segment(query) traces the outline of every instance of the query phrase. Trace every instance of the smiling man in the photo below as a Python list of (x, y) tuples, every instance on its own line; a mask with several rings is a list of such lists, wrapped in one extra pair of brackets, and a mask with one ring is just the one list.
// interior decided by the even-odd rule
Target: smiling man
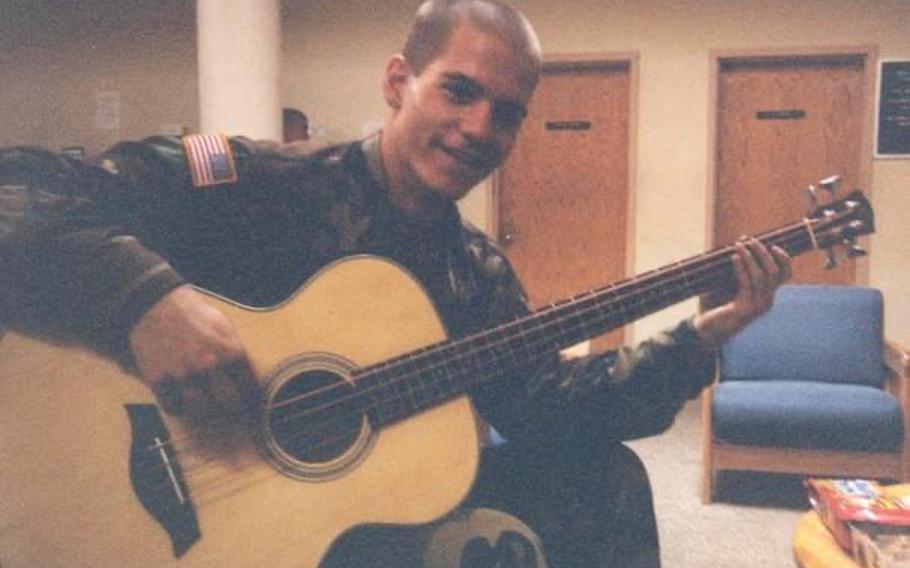
[[(460, 219), (455, 202), (504, 161), (514, 145), (540, 73), (541, 53), (534, 30), (520, 13), (498, 0), (430, 0), (420, 7), (404, 50), (388, 58), (381, 90), (390, 112), (380, 134), (301, 157), (241, 138), (189, 136), (122, 143), (86, 163), (32, 149), (9, 149), (0, 155), (5, 210), (0, 219), (0, 319), (14, 327), (62, 330), (118, 358), (155, 391), (168, 412), (192, 414), (215, 406), (231, 416), (244, 412), (251, 395), (244, 345), (226, 317), (202, 299), (189, 282), (251, 306), (274, 305), (291, 295), (306, 279), (338, 259), (359, 253), (386, 256), (410, 271), (428, 291), (451, 338), (463, 337), (528, 314), (527, 299), (505, 256), (490, 239)], [(580, 568), (591, 566), (654, 567), (661, 562), (648, 480), (640, 460), (621, 442), (665, 431), (682, 405), (712, 380), (716, 346), (770, 306), (774, 290), (789, 273), (787, 254), (752, 241), (736, 245), (736, 295), (716, 308), (693, 317), (634, 348), (568, 361), (547, 352), (469, 393), (478, 413), (508, 438), (506, 445), (484, 449), (477, 481), (459, 512), (426, 527), (366, 527), (343, 535), (325, 560), (324, 566), (542, 566)], [(395, 302), (378, 291), (378, 301)], [(199, 158), (200, 147), (215, 148)]]
[[(427, 5), (418, 16), (427, 19), (457, 16), (463, 23), (452, 27), (443, 37), (421, 38), (419, 26), (402, 54), (393, 55), (387, 63), (383, 87), (385, 99), (393, 111), (383, 130), (381, 151), (388, 184), (396, 204), (408, 213), (424, 215), (445, 207), (445, 202), (459, 199), (503, 161), (513, 146), (539, 75), (540, 55), (536, 40), (522, 20), (498, 21), (517, 17), (510, 13), (500, 15), (494, 10), (462, 3), (451, 9), (452, 15), (432, 14), (435, 6)], [(512, 30), (511, 42), (503, 41), (502, 36), (491, 30), (493, 26)], [(425, 54), (435, 46), (438, 54), (430, 59)], [(488, 23), (486, 28), (473, 24), (475, 20)], [(524, 38), (518, 37), (521, 32), (527, 32)]]

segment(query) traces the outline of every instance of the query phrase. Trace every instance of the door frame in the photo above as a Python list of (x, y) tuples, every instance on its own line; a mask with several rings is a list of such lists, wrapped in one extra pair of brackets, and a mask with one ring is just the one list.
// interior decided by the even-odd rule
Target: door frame
[[(825, 46), (786, 48), (714, 49), (709, 51), (708, 146), (705, 241), (711, 249), (720, 246), (715, 241), (715, 212), (717, 192), (717, 169), (719, 113), (719, 88), (722, 66), (726, 63), (809, 61), (823, 62), (848, 58), (857, 58), (863, 61), (864, 67), (863, 90), (864, 104), (862, 119), (858, 179), (860, 186), (872, 200), (872, 184), (873, 151), (874, 147), (876, 78), (878, 65), (878, 48), (870, 45), (855, 46)], [(856, 259), (855, 285), (867, 285), (869, 281), (869, 259), (871, 255), (871, 242), (864, 246), (870, 252), (869, 256)]]
[[(544, 56), (541, 74), (569, 70), (604, 69), (628, 69), (629, 78), (627, 199), (624, 273), (631, 276), (635, 266), (635, 230), (636, 210), (635, 193), (637, 166), (639, 78), (640, 53), (636, 51), (614, 52), (552, 53)], [(502, 189), (502, 171), (498, 168), (491, 177), (491, 188), (488, 205), (490, 233), (498, 244), (500, 233), (499, 221), (500, 215), (500, 201)], [(628, 344), (633, 338), (633, 325), (625, 325), (622, 333), (623, 343)]]

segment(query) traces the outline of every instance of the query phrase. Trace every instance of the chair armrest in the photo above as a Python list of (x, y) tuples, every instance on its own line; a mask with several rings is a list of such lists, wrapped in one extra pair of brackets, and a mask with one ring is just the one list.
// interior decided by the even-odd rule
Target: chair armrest
[(883, 350), (883, 357), (886, 368), (886, 389), (896, 396), (903, 411), (904, 432), (901, 462), (901, 482), (910, 481), (910, 351), (905, 347), (893, 341), (886, 340)]
[(886, 340), (883, 350), (883, 358), (886, 369), (886, 378), (885, 389), (899, 399), (903, 408), (910, 409), (910, 352), (903, 346), (893, 341)]
[(887, 340), (886, 339), (884, 349), (884, 361), (890, 373), (902, 379), (906, 379), (910, 378), (910, 352), (904, 347), (896, 342)]

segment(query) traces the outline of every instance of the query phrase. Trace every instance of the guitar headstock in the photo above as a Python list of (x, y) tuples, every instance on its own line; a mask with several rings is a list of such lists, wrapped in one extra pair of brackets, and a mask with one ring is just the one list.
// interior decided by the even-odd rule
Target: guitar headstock
[(833, 249), (838, 246), (845, 247), (848, 259), (868, 254), (857, 243), (856, 238), (875, 232), (874, 215), (871, 205), (861, 190), (855, 190), (841, 199), (835, 199), (837, 187), (840, 180), (836, 175), (819, 181), (819, 186), (831, 195), (832, 202), (819, 206), (815, 187), (810, 185), (808, 190), (814, 206), (808, 216), (807, 221), (815, 247), (828, 250), (828, 258), (825, 268), (832, 268), (838, 264)]

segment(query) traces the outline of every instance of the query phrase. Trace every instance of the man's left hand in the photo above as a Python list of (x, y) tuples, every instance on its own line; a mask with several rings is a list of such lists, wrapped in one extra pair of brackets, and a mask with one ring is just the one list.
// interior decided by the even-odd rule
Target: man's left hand
[(776, 246), (769, 249), (757, 239), (751, 238), (738, 241), (735, 245), (735, 253), (733, 261), (737, 290), (732, 300), (698, 314), (692, 322), (698, 336), (707, 346), (718, 347), (755, 318), (769, 310), (773, 302), (776, 289), (791, 276), (790, 257), (784, 250)]

